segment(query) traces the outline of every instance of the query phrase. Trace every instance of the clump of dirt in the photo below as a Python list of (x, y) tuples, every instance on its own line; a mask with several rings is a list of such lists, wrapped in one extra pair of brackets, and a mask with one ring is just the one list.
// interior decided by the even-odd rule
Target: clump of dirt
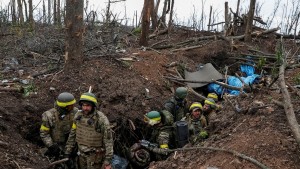
[[(40, 168), (49, 164), (48, 160), (40, 155), (39, 150), (43, 145), (39, 137), (39, 129), (43, 112), (53, 107), (55, 99), (59, 93), (66, 91), (73, 93), (77, 99), (91, 87), (100, 102), (99, 109), (107, 115), (114, 127), (116, 137), (115, 144), (117, 149), (121, 151), (121, 142), (127, 137), (125, 145), (129, 146), (139, 139), (143, 133), (134, 135), (126, 130), (119, 130), (124, 126), (130, 128), (128, 119), (139, 127), (143, 127), (141, 121), (143, 114), (148, 111), (161, 109), (165, 100), (172, 96), (175, 87), (181, 85), (167, 80), (165, 76), (177, 76), (176, 67), (167, 67), (173, 62), (190, 70), (195, 70), (199, 63), (212, 63), (221, 73), (225, 73), (224, 66), (229, 66), (229, 73), (238, 71), (239, 62), (233, 58), (248, 50), (253, 45), (238, 41), (232, 46), (225, 40), (214, 40), (206, 41), (200, 46), (194, 49), (178, 51), (173, 51), (168, 49), (158, 50), (143, 50), (139, 48), (134, 48), (130, 46), (138, 46), (133, 38), (129, 41), (136, 43), (128, 45), (125, 52), (101, 55), (102, 49), (98, 48), (86, 54), (84, 63), (77, 66), (73, 73), (66, 75), (62, 68), (61, 56), (53, 63), (53, 56), (60, 56), (62, 48), (53, 48), (50, 60), (42, 57), (29, 59), (36, 61), (37, 65), (30, 62), (25, 62), (31, 48), (21, 42), (18, 37), (4, 37), (0, 43), (2, 54), (1, 59), (6, 62), (1, 65), (1, 80), (17, 78), (27, 80), (31, 83), (25, 85), (15, 81), (11, 83), (11, 89), (17, 85), (31, 86), (31, 91), (25, 94), (13, 91), (1, 91), (0, 112), (0, 162), (4, 168)], [(284, 109), (272, 103), (271, 99), (282, 100), (278, 88), (272, 89), (262, 87), (245, 97), (238, 97), (239, 108), (247, 108), (256, 101), (268, 106), (253, 113), (246, 111), (237, 112), (228, 100), (220, 100), (224, 108), (218, 115), (219, 123), (209, 129), (209, 138), (199, 143), (199, 145), (220, 148), (235, 151), (251, 157), (271, 168), (299, 168), (299, 150), (290, 130), (284, 113)], [(228, 168), (258, 168), (256, 165), (229, 152), (208, 150), (190, 150), (188, 151), (178, 151), (170, 155), (166, 161), (151, 163), (150, 168), (205, 168), (209, 167)], [(180, 42), (193, 37), (200, 37), (214, 34), (207, 32), (189, 32), (178, 29), (176, 33), (166, 36), (160, 36), (150, 40), (150, 45), (165, 39), (171, 44)], [(256, 47), (265, 52), (273, 53), (275, 41), (272, 35), (272, 43), (267, 39), (254, 39)], [(52, 67), (54, 65), (58, 65), (58, 69), (30, 78), (26, 78), (30, 75)], [(299, 74), (300, 69), (296, 68), (286, 74), (287, 79), (292, 79)], [(299, 105), (298, 96), (292, 95), (295, 110), (299, 119)], [(188, 97), (189, 102), (198, 101), (197, 97), (191, 94)], [(17, 44), (11, 43), (11, 39), (15, 39)], [(289, 80), (290, 84), (295, 85), (295, 81)], [(11, 64), (12, 59), (19, 61)], [(121, 58), (133, 58), (133, 60), (127, 60)], [(36, 53), (40, 47), (35, 46)], [(52, 42), (57, 45), (61, 42)], [(44, 50), (45, 54), (50, 51)], [(201, 88), (196, 90), (201, 92)]]

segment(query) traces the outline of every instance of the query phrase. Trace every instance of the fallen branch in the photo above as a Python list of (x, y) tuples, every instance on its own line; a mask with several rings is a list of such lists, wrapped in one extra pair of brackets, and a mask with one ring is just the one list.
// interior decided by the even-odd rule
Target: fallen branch
[(292, 131), (294, 137), (299, 147), (300, 143), (300, 128), (295, 115), (293, 106), (291, 102), (291, 98), (286, 86), (284, 74), (285, 70), (285, 66), (286, 62), (282, 55), (282, 64), (279, 68), (279, 79), (278, 77), (279, 84), (282, 94), (284, 102), (284, 108), (288, 123)]
[(65, 162), (69, 160), (69, 158), (63, 158), (65, 159), (58, 160), (53, 162), (49, 164), (47, 168), (51, 168), (50, 167), (55, 165), (58, 164)]
[(297, 89), (290, 84), (291, 83), (286, 82), (286, 85), (295, 93), (300, 97), (300, 91), (297, 90), (299, 89)]
[[(262, 35), (267, 34), (274, 32), (275, 32), (281, 28), (274, 28), (272, 29), (267, 30), (260, 32), (253, 32), (252, 31), (251, 36), (257, 36), (258, 37)], [(239, 36), (232, 36), (227, 38), (229, 38), (239, 40), (244, 39), (245, 35), (241, 35)]]
[(220, 148), (208, 147), (201, 147), (198, 146), (194, 147), (181, 148), (173, 149), (169, 149), (170, 152), (182, 151), (195, 150), (205, 150), (220, 151), (232, 154), (233, 155), (239, 157), (248, 161), (254, 164), (263, 169), (267, 169), (269, 168), (265, 165), (261, 163), (255, 159), (246, 155), (233, 150), (229, 150)]
[(208, 99), (207, 98), (196, 92), (193, 88), (189, 87), (188, 86), (188, 91), (192, 92), (192, 93), (200, 98), (200, 99), (204, 100)]
[(277, 105), (282, 108), (284, 108), (284, 103), (281, 102), (277, 100), (273, 99), (272, 98), (271, 102)]
[(56, 67), (49, 69), (43, 70), (40, 72), (36, 73), (30, 76), (34, 78), (38, 76), (43, 75), (58, 69), (59, 68), (57, 65)]
[[(222, 82), (220, 82), (215, 80), (207, 81), (198, 81), (188, 80), (175, 78), (169, 77), (164, 77), (171, 80), (173, 80), (181, 82), (196, 83), (215, 83), (221, 86), (229, 89), (236, 90), (240, 91), (242, 89), (239, 87), (231, 86)], [(250, 91), (250, 87), (249, 89), (246, 89)]]
[(193, 46), (182, 48), (172, 50), (171, 52), (184, 51), (190, 50), (193, 49), (200, 48), (210, 43), (208, 41), (207, 43), (195, 46)]

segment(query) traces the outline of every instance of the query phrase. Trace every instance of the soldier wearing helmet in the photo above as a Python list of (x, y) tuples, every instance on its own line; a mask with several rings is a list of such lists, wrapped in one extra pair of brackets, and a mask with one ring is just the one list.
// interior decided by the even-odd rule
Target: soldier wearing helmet
[(216, 111), (220, 111), (222, 108), (222, 106), (218, 104), (218, 95), (215, 93), (208, 93), (207, 98), (209, 99), (213, 99), (214, 100), (216, 104), (215, 103), (216, 107)]
[(76, 101), (74, 97), (71, 93), (66, 92), (62, 92), (64, 93), (59, 94), (53, 108), (47, 111), (42, 114), (42, 123), (40, 129), (40, 136), (43, 142), (48, 149), (46, 153), (46, 155), (57, 158), (60, 154), (64, 150), (67, 139), (70, 132), (73, 121), (74, 115), (79, 110), (73, 106), (76, 102)]
[(191, 137), (190, 138), (191, 142), (194, 143), (198, 140), (207, 138), (208, 135), (204, 128), (207, 127), (207, 123), (206, 119), (203, 114), (202, 106), (200, 102), (193, 102), (190, 107), (189, 110), (190, 112), (188, 117), (189, 131)]
[(208, 124), (211, 122), (212, 122), (212, 120), (216, 118), (217, 114), (216, 113), (217, 109), (217, 105), (215, 101), (213, 99), (209, 98), (204, 101), (203, 110), (204, 116), (206, 117)]
[(155, 147), (151, 146), (145, 146), (142, 142), (142, 146), (143, 146), (152, 152), (155, 153), (156, 160), (162, 160), (166, 158), (169, 153), (167, 150), (170, 148), (170, 144), (172, 135), (173, 123), (173, 117), (171, 113), (167, 111), (164, 110), (160, 112), (156, 111), (151, 111), (145, 114), (144, 117), (144, 122), (150, 126), (153, 130), (152, 129), (151, 137), (149, 140), (150, 143), (154, 143)]
[(67, 158), (77, 142), (79, 158), (78, 162), (79, 168), (91, 169), (106, 168), (111, 168), (111, 160), (113, 156), (113, 141), (112, 134), (109, 121), (107, 117), (101, 112), (97, 110), (97, 101), (96, 96), (92, 93), (83, 93), (80, 98), (79, 103), (81, 110), (77, 112), (75, 116), (70, 134), (67, 142), (65, 154)]
[(188, 113), (188, 109), (186, 97), (187, 97), (188, 92), (187, 88), (183, 87), (178, 87), (175, 92), (175, 95), (168, 100), (164, 105), (164, 109), (170, 112), (174, 117), (174, 122), (179, 121), (186, 116), (186, 113)]

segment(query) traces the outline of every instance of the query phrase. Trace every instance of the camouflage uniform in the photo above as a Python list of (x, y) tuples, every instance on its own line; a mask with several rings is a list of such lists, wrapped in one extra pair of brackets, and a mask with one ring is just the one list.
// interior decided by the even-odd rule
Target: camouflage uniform
[(55, 108), (53, 108), (47, 111), (42, 114), (42, 124), (40, 130), (40, 136), (46, 147), (49, 147), (56, 143), (60, 146), (61, 150), (63, 150), (69, 135), (73, 121), (74, 116), (75, 114), (78, 110), (79, 109), (75, 108), (70, 112), (68, 113), (64, 113), (65, 110), (61, 108), (55, 104)]
[(150, 151), (154, 152), (156, 155), (156, 160), (162, 160), (166, 158), (169, 153), (166, 149), (169, 149), (171, 145), (170, 145), (173, 138), (172, 137), (173, 132), (174, 128), (173, 123), (173, 117), (171, 113), (167, 111), (163, 110), (165, 111), (160, 112), (161, 116), (162, 116), (162, 120), (160, 124), (152, 126), (153, 130), (150, 138), (149, 141), (153, 143), (157, 143), (159, 147), (157, 148), (151, 148)]
[(217, 118), (217, 110), (219, 110), (217, 105), (214, 100), (213, 100), (209, 98), (210, 99), (206, 99), (204, 103), (203, 109), (203, 113), (206, 118), (208, 125)]
[(207, 127), (207, 123), (206, 119), (202, 114), (201, 117), (198, 119), (193, 119), (190, 114), (190, 116), (188, 118), (188, 123), (190, 136), (190, 140), (193, 144), (194, 143), (198, 140), (202, 138), (199, 137), (201, 137), (200, 133), (206, 130), (203, 129), (206, 127)]
[(175, 97), (173, 97), (169, 99), (164, 105), (164, 109), (168, 111), (172, 114), (174, 118), (174, 122), (179, 121), (186, 116), (186, 113), (188, 113), (188, 108), (186, 99), (184, 99), (181, 101), (176, 100)]
[(74, 118), (74, 122), (72, 127), (66, 147), (66, 154), (70, 153), (77, 141), (78, 146), (79, 156), (79, 168), (84, 169), (97, 169), (101, 168), (103, 164), (110, 164), (113, 156), (113, 144), (112, 133), (110, 128), (110, 124), (106, 116), (100, 111), (94, 110), (94, 112), (87, 115), (84, 115), (81, 110), (77, 112)]

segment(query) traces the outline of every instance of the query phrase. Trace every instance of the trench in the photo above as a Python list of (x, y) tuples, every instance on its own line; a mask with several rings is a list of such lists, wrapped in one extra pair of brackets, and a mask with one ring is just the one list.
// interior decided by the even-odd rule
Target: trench
[[(130, 119), (120, 117), (116, 119), (110, 124), (114, 124), (113, 130), (114, 146), (114, 153), (115, 157), (119, 157), (113, 160), (117, 165), (121, 169), (119, 165), (123, 165), (125, 158), (127, 165), (127, 169), (132, 169), (147, 168), (147, 166), (140, 167), (134, 162), (130, 158), (130, 147), (141, 140), (147, 138), (149, 138), (152, 131), (151, 128), (145, 126), (144, 122), (139, 119), (130, 120)], [(41, 148), (45, 147), (39, 135), (40, 121), (40, 117), (32, 117), (27, 120), (21, 124), (16, 127), (21, 136), (25, 139)], [(151, 154), (151, 159), (152, 161), (153, 156)]]

